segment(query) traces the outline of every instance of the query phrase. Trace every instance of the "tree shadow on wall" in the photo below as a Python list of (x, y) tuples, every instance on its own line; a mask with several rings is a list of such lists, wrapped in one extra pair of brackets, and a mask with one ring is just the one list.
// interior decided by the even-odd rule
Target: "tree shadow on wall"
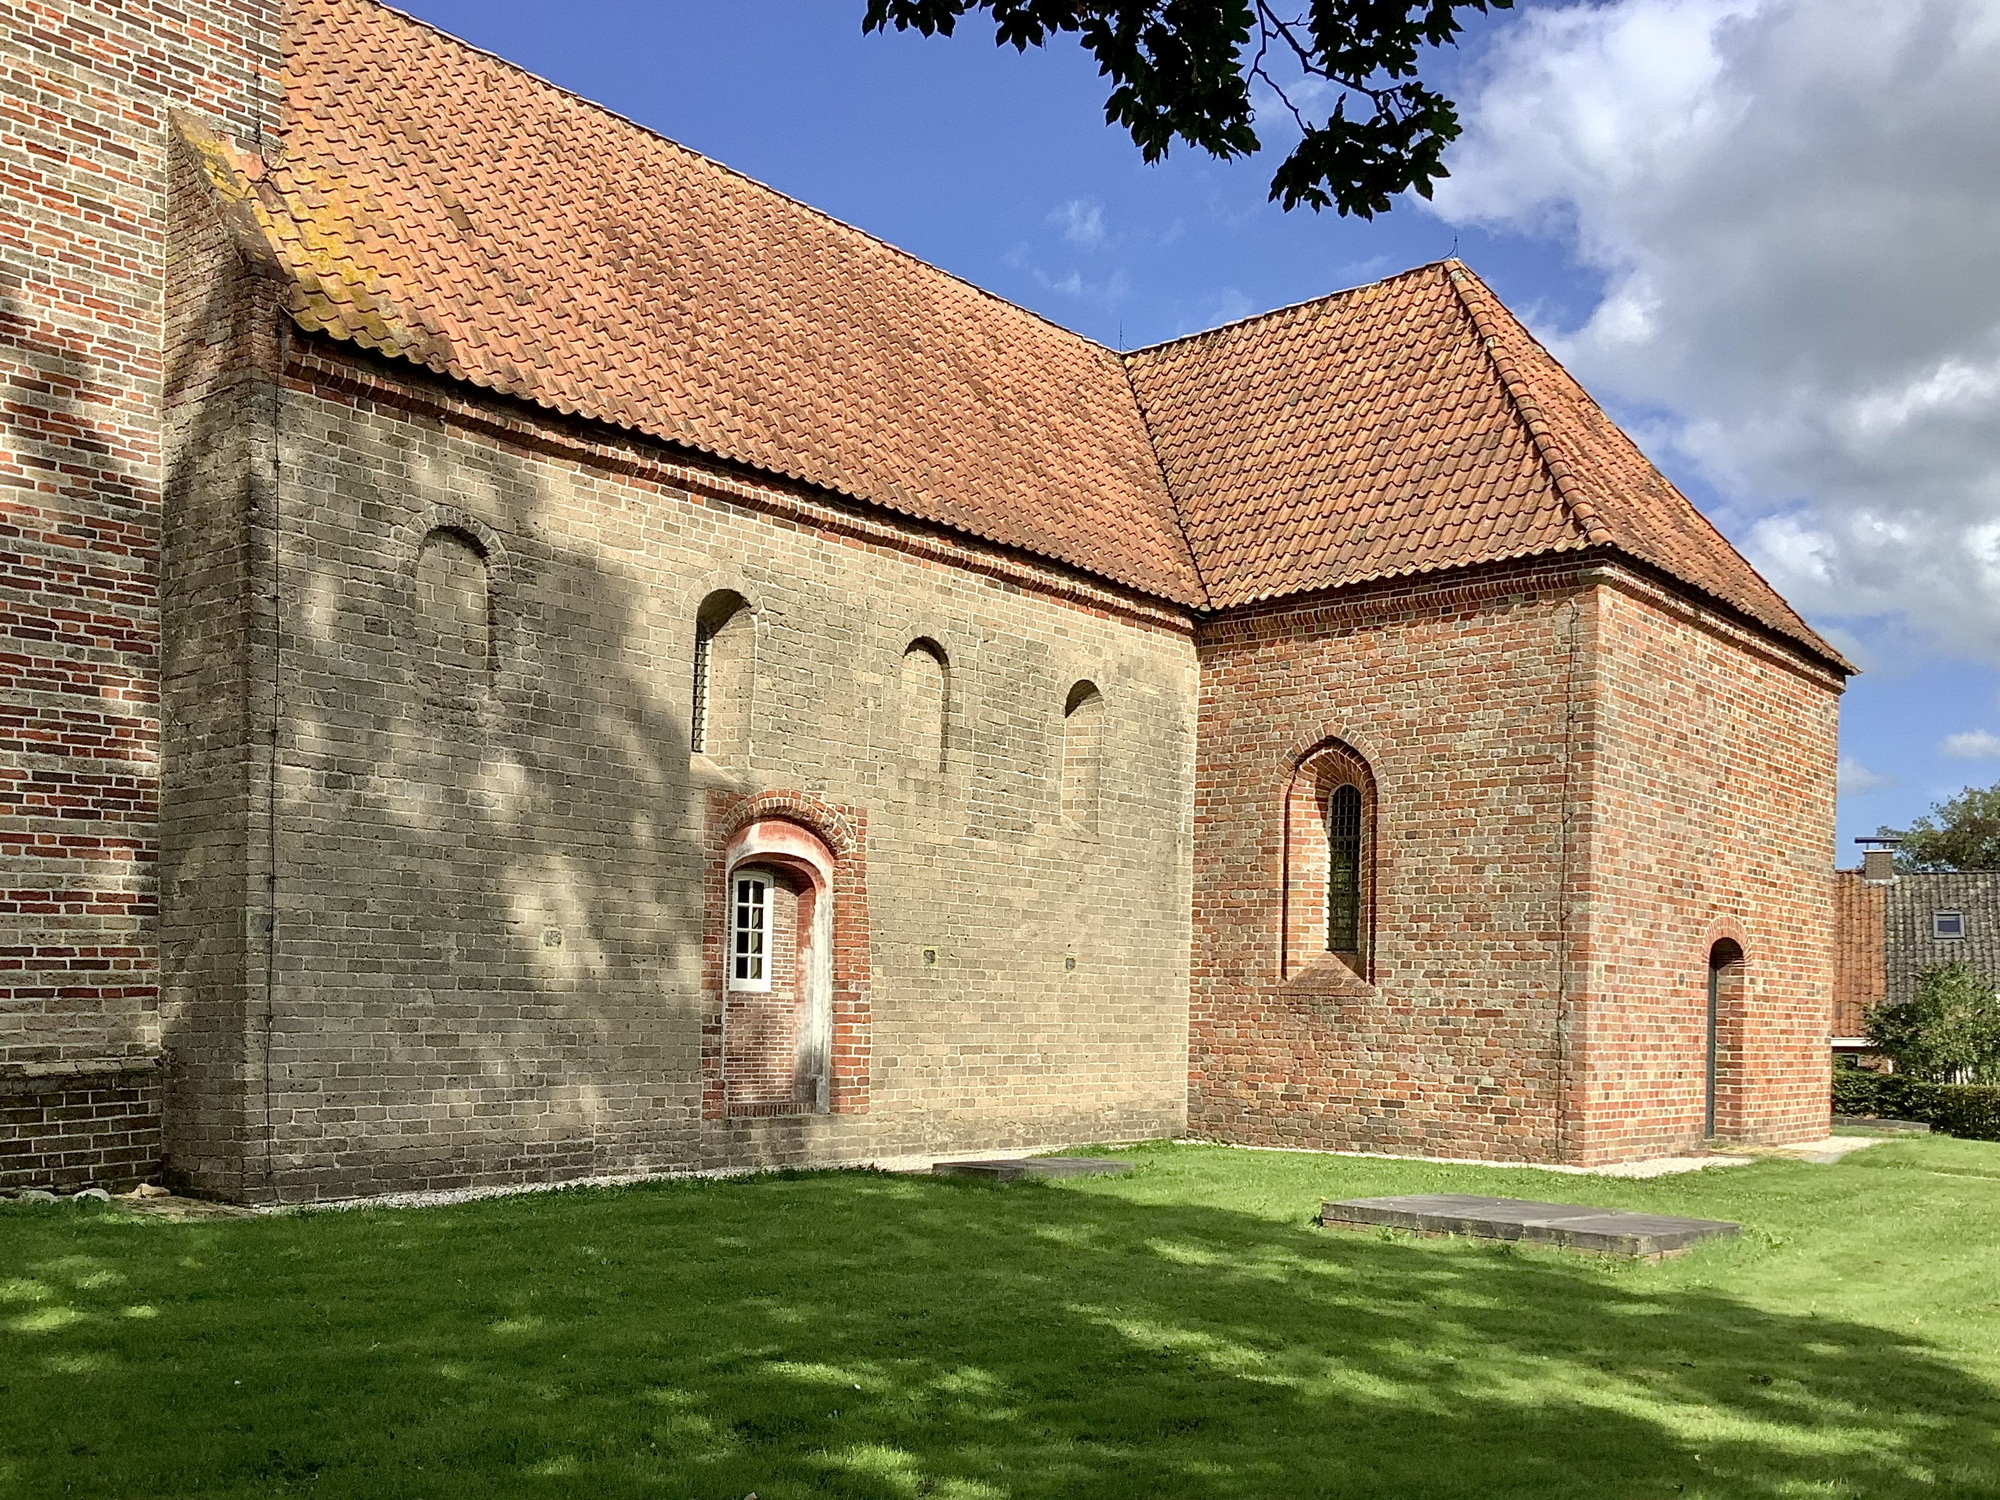
[[(306, 1139), (288, 1154), (306, 1171), (340, 1155), (358, 1171), (441, 1183), (687, 1163), (698, 1155), (705, 789), (694, 780), (687, 726), (694, 607), (685, 579), (658, 555), (669, 502), (584, 479), (530, 455), (394, 415), (286, 397), (282, 597), (292, 602), (283, 643), (279, 844), (293, 852), (279, 878), (279, 1048), (295, 1089), (318, 1100), (340, 1092), (335, 1062), (351, 1041), (393, 1065), (360, 1094), (431, 1115), (428, 1141), (377, 1129), (331, 1147)], [(436, 618), (477, 593), (461, 578), (452, 602), (433, 597), (421, 570), (442, 533), (484, 565), (485, 661), (471, 673), (434, 660), (465, 622)], [(352, 1028), (327, 1033), (328, 1003), (352, 1008)], [(615, 518), (631, 535), (605, 536)]]
[[(1526, 1253), (1289, 1227), (1208, 1206), (1145, 1206), (1110, 1194), (838, 1173), (517, 1199), (439, 1211), (381, 1212), (142, 1231), (105, 1219), (57, 1234), (25, 1259), (45, 1333), (11, 1337), (14, 1473), (41, 1492), (249, 1495), (309, 1487), (318, 1496), (466, 1494), (860, 1496), (1257, 1500), (1267, 1497), (1863, 1497), (2000, 1495), (2000, 1393), (1917, 1339), (1855, 1322), (1770, 1312), (1711, 1288), (1659, 1288), (1649, 1273)], [(143, 1322), (114, 1316), (129, 1301), (157, 1309)]]
[[(671, 571), (641, 553), (663, 524), (635, 492), (387, 404), (336, 400), (217, 377), (216, 354), (242, 345), (197, 335), (169, 358), (166, 401), (188, 428), (166, 480), (167, 919), (165, 1036), (176, 1117), (208, 1127), (199, 1150), (242, 1153), (240, 1175), (205, 1166), (194, 1180), (226, 1196), (293, 1198), (688, 1163), (698, 1152), (703, 791), (692, 782), (686, 714), (692, 611)], [(279, 314), (227, 270), (188, 291), (187, 326), (240, 341)], [(341, 349), (359, 370), (455, 399), (471, 394), (412, 368)], [(478, 613), (482, 661), (444, 660), (467, 649), (466, 608)], [(432, 578), (442, 535), (467, 551)], [(626, 523), (634, 537), (606, 539), (606, 518)]]

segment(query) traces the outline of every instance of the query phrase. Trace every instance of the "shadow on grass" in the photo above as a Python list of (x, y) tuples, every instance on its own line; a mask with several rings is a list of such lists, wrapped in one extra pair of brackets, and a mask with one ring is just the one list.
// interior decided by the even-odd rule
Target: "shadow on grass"
[(846, 1173), (515, 1199), (437, 1211), (384, 1211), (176, 1227), (59, 1209), (7, 1215), (0, 1242), (22, 1252), (0, 1292), (0, 1495), (547, 1495), (1108, 1497), (1993, 1495), (2000, 1466), (1996, 1392), (1919, 1342), (1871, 1326), (1761, 1311), (1714, 1290), (1661, 1289), (1645, 1274), (1557, 1256), (1288, 1227), (1214, 1207), (1140, 1205), (1109, 1194)]

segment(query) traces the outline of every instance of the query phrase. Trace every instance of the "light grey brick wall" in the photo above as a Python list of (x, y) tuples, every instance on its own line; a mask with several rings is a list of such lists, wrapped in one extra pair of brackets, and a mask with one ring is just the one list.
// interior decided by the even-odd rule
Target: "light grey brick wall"
[[(576, 456), (580, 450), (536, 451), (455, 419), (313, 388), (346, 356), (307, 347), (318, 374), (292, 380), (277, 409), (277, 637), (246, 637), (253, 679), (278, 683), (269, 1057), (245, 1070), (244, 1091), (269, 1097), (268, 1164), (243, 1176), (243, 1194), (296, 1198), (648, 1168), (811, 1160), (1173, 1133), (1184, 1121), (1194, 654), (1186, 634), (910, 552), (834, 534)], [(722, 978), (705, 970), (706, 812), (712, 798), (783, 787), (866, 812), (872, 1069), (866, 1112), (768, 1120), (702, 1120), (701, 1019)], [(486, 555), (493, 646), (488, 684), (471, 698), (435, 690), (434, 629), (419, 615), (419, 549), (436, 527), (452, 527)], [(688, 727), (696, 611), (716, 589), (737, 590), (753, 609), (748, 746), (715, 758), (689, 754)], [(1104, 760), (1095, 833), (1061, 814), (1063, 706), (1081, 678), (1102, 691)], [(945, 762), (905, 752), (903, 653), (919, 637), (942, 648), (949, 672)], [(527, 408), (494, 404), (501, 417), (539, 422)], [(260, 824), (254, 805), (231, 828)]]

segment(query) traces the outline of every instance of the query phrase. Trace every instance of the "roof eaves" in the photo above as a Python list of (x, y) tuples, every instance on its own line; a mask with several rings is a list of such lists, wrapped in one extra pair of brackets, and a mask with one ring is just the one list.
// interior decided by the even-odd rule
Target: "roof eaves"
[(288, 306), (289, 315), (307, 332), (430, 372), (435, 376), (603, 428), (625, 431), (737, 471), (799, 484), (845, 503), (969, 539), (1089, 576), (1110, 587), (1127, 590), (1174, 607), (1199, 611), (1208, 607), (1208, 594), (1190, 552), (1191, 588), (1177, 588), (1166, 578), (1148, 582), (1101, 567), (1094, 567), (1023, 540), (976, 527), (958, 519), (935, 516), (893, 494), (863, 494), (791, 468), (728, 453), (659, 424), (579, 408), (451, 364), (376, 337), (341, 320), (324, 322), (308, 308)]
[(1316, 581), (1301, 585), (1280, 586), (1252, 594), (1223, 606), (1211, 607), (1211, 613), (1225, 613), (1231, 610), (1253, 607), (1282, 599), (1303, 597), (1410, 579), (1590, 551), (1596, 545), (1581, 535), (1572, 540), (1549, 545), (1530, 545), (1475, 559), (1426, 560), (1396, 567), (1359, 571), (1332, 581)]

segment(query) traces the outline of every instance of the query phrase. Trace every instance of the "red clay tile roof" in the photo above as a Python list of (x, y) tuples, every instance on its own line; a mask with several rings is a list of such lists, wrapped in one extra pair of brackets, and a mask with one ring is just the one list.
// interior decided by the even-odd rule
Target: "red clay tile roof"
[(1465, 268), (1451, 261), (1122, 358), (372, 0), (296, 0), (290, 11), (283, 150), (268, 166), (211, 141), (210, 179), (263, 229), (301, 325), (481, 386), (624, 427), (1054, 559), (1177, 604), (1211, 609), (1436, 569), (1592, 548), (1622, 551), (1730, 605), (1832, 662), (1840, 662)]
[(1428, 268), (1130, 355), (1127, 363), (1215, 608), (1225, 608), (1280, 596), (1446, 567), (1587, 548), (1593, 541), (1555, 492), (1545, 463), (1442, 269)]
[(1190, 557), (1117, 355), (372, 0), (302, 0), (289, 20), (283, 157), (269, 167), (273, 230), (296, 278), (291, 309), (300, 324), (495, 390), (609, 422), (1057, 559), (1182, 605), (1202, 602)]
[(1619, 550), (1699, 589), (1836, 663), (1840, 658), (1673, 487), (1468, 268), (1447, 260), (1366, 286), (1130, 354), (1126, 361), (1214, 609), (1450, 567), (1594, 548)]

